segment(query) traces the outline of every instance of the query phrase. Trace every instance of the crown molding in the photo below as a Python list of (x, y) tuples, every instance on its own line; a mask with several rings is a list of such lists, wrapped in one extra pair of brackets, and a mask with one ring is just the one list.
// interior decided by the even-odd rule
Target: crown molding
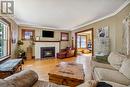
[(51, 30), (55, 30), (59, 31), (57, 30), (62, 31), (72, 31), (70, 30), (69, 30), (62, 28), (63, 29), (59, 28), (47, 27), (39, 26), (41, 25), (36, 25), (24, 24), (20, 24), (19, 22), (18, 26), (20, 27), (33, 28), (46, 29)]
[(108, 18), (113, 16), (117, 14), (127, 6), (130, 2), (130, 0), (128, 0), (124, 2), (120, 7), (120, 8), (115, 11), (115, 12), (110, 14), (106, 16), (93, 21), (88, 23), (83, 23), (75, 27), (74, 27), (71, 29), (72, 31), (86, 26), (100, 21)]

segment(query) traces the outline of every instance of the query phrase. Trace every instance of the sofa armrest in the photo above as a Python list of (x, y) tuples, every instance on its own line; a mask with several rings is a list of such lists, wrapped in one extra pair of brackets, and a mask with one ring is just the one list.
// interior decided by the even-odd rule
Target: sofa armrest
[(104, 68), (106, 69), (117, 70), (109, 64), (101, 63), (97, 62), (92, 60), (92, 66), (93, 70), (96, 66), (96, 68)]
[(11, 83), (11, 84), (16, 86), (14, 87), (32, 87), (33, 84), (37, 81), (38, 81), (38, 77), (37, 73), (33, 72), (35, 71), (29, 70), (24, 70), (20, 72), (12, 75), (4, 79), (5, 80), (9, 83)]
[(96, 87), (97, 83), (97, 81), (93, 80), (89, 80), (91, 81), (87, 81), (82, 84), (76, 87)]
[(69, 87), (67, 86), (59, 85), (49, 82), (39, 80), (31, 87)]
[(73, 57), (75, 52), (75, 50), (68, 50), (66, 53), (66, 57)]

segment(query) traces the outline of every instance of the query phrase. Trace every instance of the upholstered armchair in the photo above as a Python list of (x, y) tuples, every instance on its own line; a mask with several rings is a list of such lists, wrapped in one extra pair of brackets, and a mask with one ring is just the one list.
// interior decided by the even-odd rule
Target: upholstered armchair
[(75, 50), (73, 49), (69, 50), (66, 52), (66, 57), (68, 58), (69, 57), (73, 57), (74, 56)]
[(75, 49), (71, 48), (72, 47), (67, 47), (67, 48), (63, 50), (63, 48), (61, 52), (57, 53), (57, 58), (61, 59), (71, 57), (73, 57), (75, 52)]

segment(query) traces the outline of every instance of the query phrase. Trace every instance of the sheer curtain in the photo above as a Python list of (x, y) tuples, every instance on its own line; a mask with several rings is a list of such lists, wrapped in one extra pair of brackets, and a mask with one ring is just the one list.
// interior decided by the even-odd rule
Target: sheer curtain
[(122, 37), (123, 41), (123, 46), (122, 50), (125, 55), (130, 56), (130, 13), (129, 16), (126, 17), (123, 21), (123, 39)]

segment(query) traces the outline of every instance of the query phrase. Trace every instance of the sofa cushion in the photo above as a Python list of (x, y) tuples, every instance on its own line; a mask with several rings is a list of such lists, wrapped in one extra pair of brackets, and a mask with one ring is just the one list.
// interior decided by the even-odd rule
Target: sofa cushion
[(126, 85), (130, 85), (130, 80), (125, 77), (127, 76), (125, 76), (121, 73), (119, 71), (106, 69), (102, 68), (95, 68), (94, 71), (95, 79), (99, 81), (110, 81), (122, 84)]
[(125, 59), (123, 62), (121, 67), (119, 71), (122, 73), (130, 80), (130, 59)]
[(5, 80), (1, 79), (0, 79), (0, 87), (16, 87)]
[(124, 59), (128, 58), (127, 57), (123, 55), (116, 52), (111, 52), (109, 56), (108, 57), (108, 61), (111, 65), (112, 66), (116, 69), (119, 70)]
[(96, 87), (97, 83), (97, 81), (93, 80), (89, 81), (87, 81), (75, 87)]
[(66, 87), (68, 86), (59, 85), (49, 82), (43, 81), (38, 80), (32, 87)]
[(108, 56), (106, 55), (104, 56), (97, 56), (92, 58), (93, 60), (98, 62), (101, 63), (109, 64), (108, 60)]
[(104, 68), (108, 69), (117, 70), (109, 64), (100, 63), (95, 61), (90, 62), (92, 63), (92, 67), (93, 69), (97, 67), (98, 68)]
[(8, 77), (3, 80), (5, 80), (13, 85), (15, 85), (15, 87), (31, 87), (37, 80), (38, 82), (38, 76), (34, 71), (30, 70), (25, 70), (23, 71), (22, 71), (13, 75)]

